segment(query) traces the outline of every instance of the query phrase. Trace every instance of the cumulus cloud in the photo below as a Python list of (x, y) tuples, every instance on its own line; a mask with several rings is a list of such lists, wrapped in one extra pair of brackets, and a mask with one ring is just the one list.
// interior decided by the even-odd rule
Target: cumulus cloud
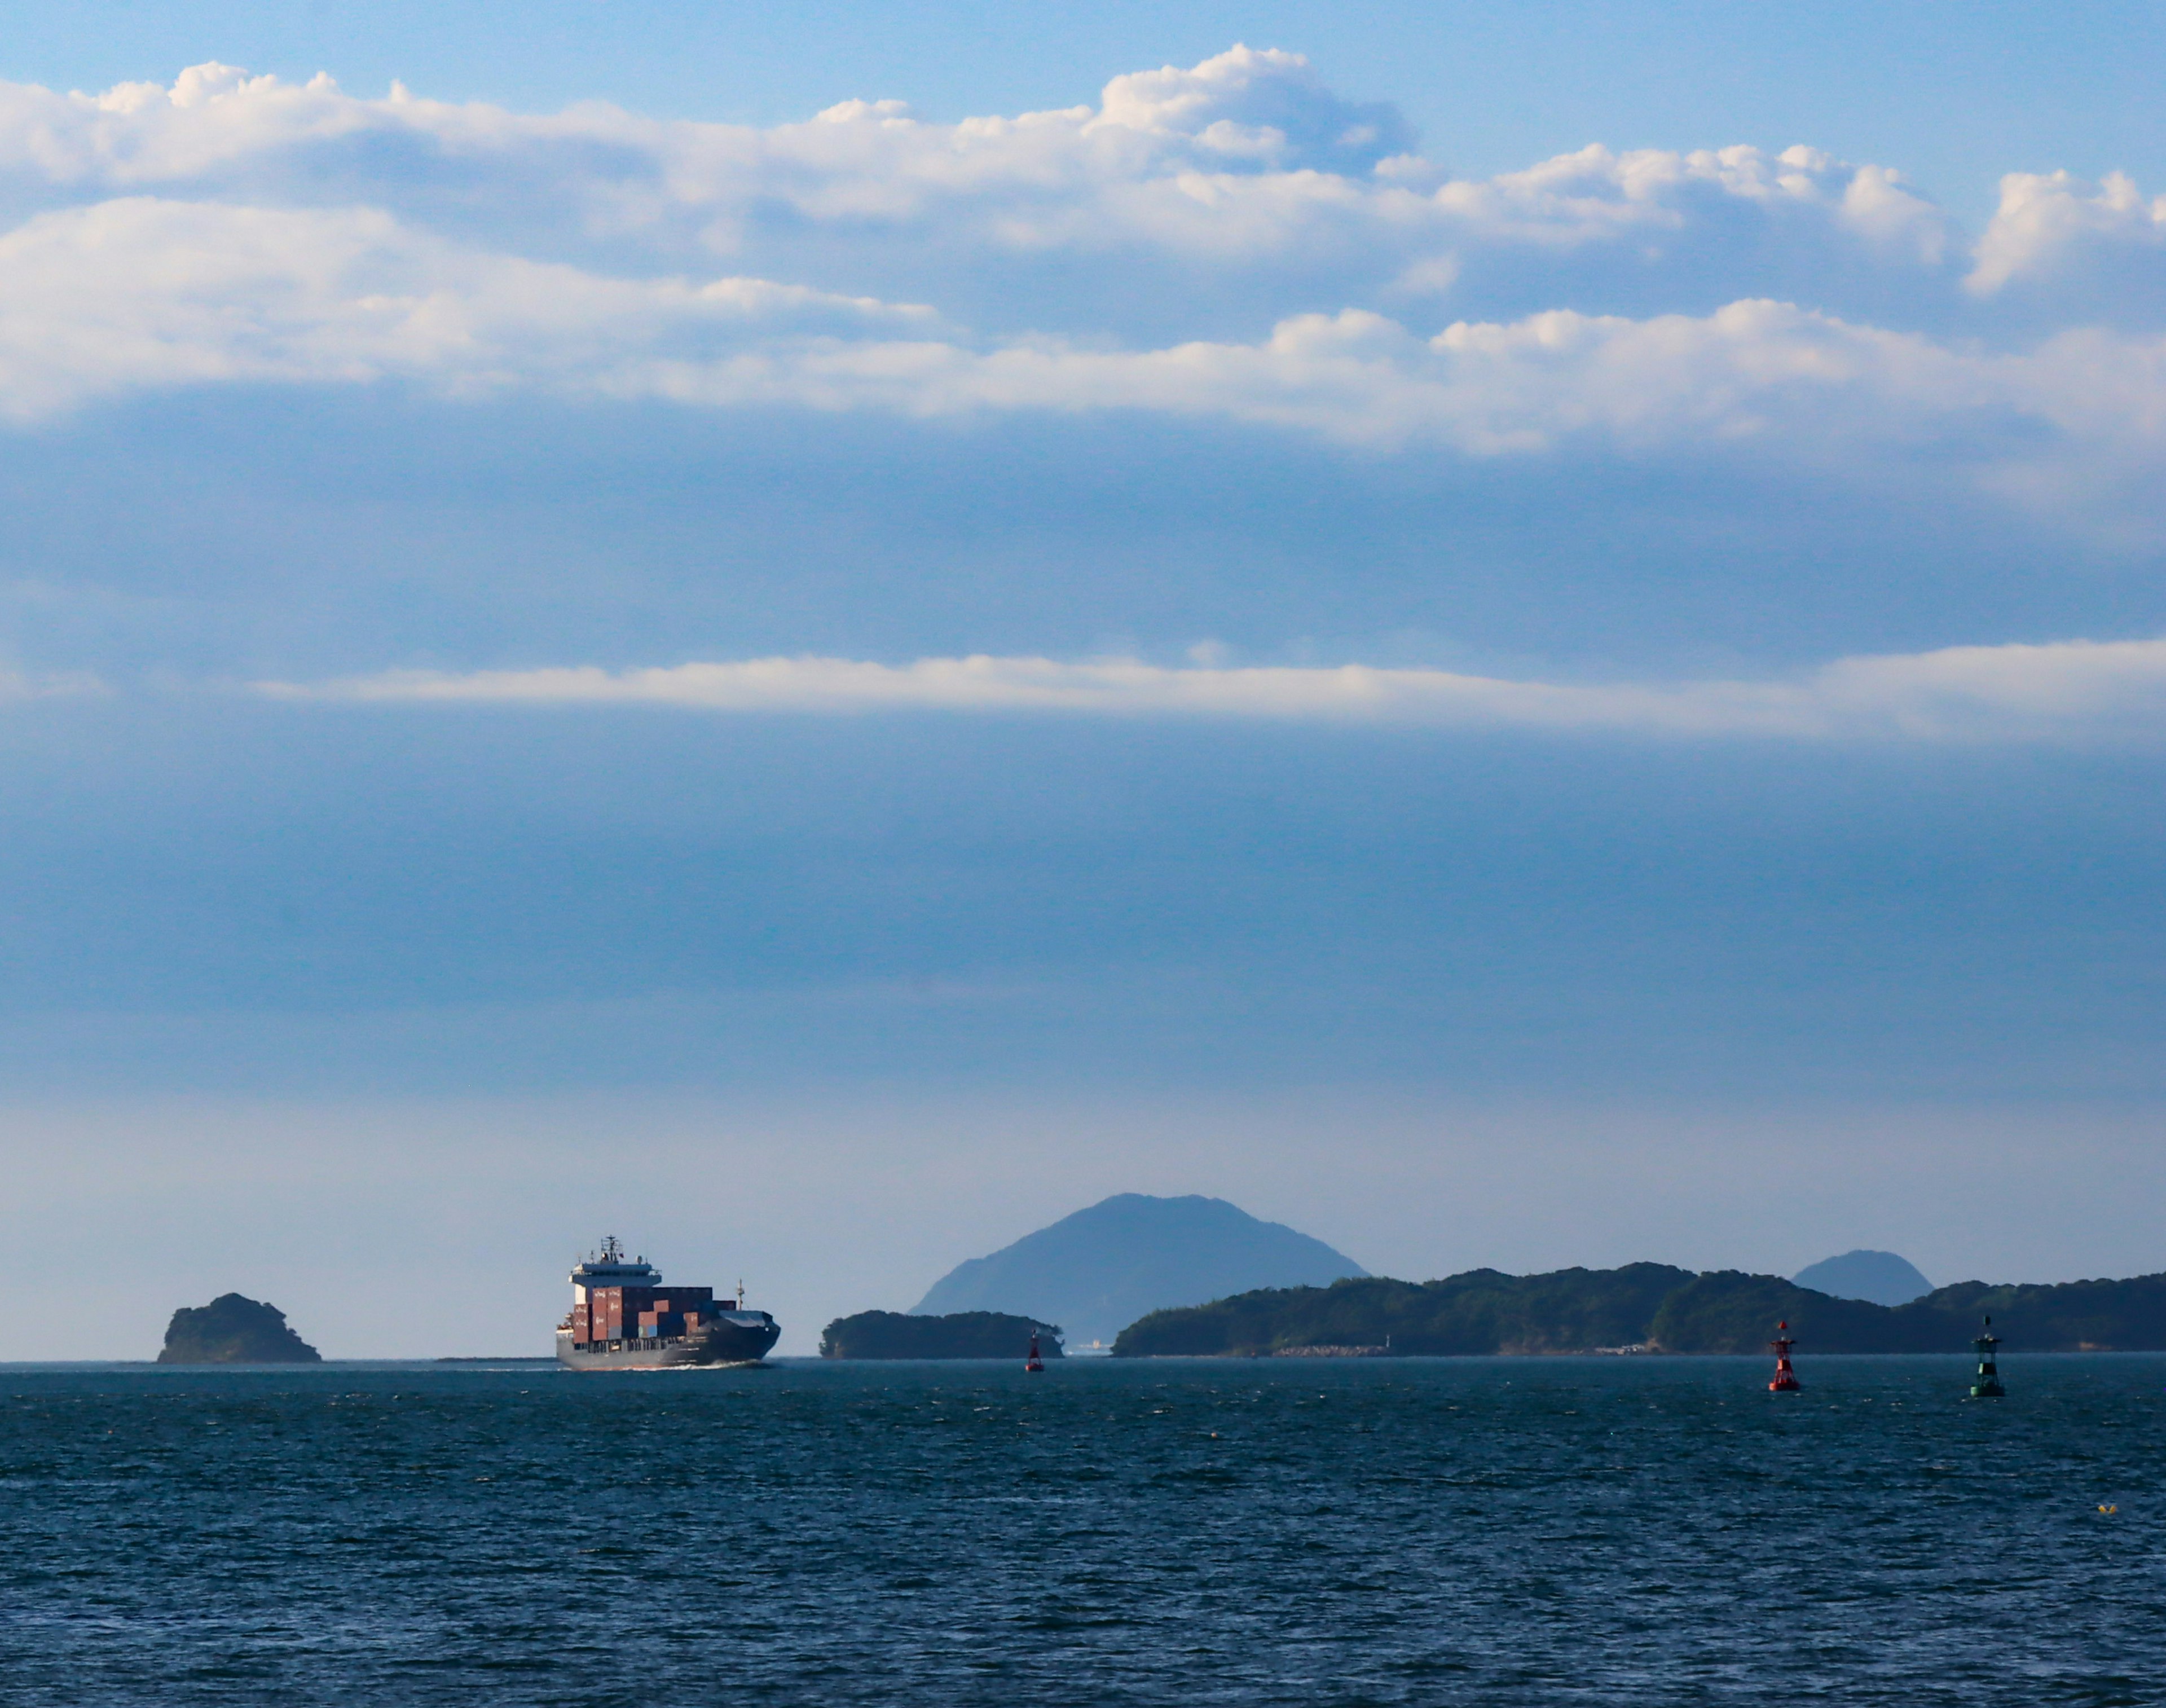
[(844, 101), (809, 120), (767, 129), (651, 119), (596, 103), (543, 116), (414, 98), (359, 99), (323, 77), (299, 86), (214, 64), (185, 71), (171, 87), (132, 83), (94, 97), (0, 84), (0, 193), (25, 209), (129, 193), (314, 206), (362, 204), (537, 258), (604, 260), (614, 269), (690, 266), (689, 256), (852, 293), (926, 296), (987, 322), (1021, 293), (1032, 326), (1164, 335), (1182, 315), (1366, 304), (1403, 277), (1453, 267), (1461, 311), (1507, 315), (1551, 306), (1633, 312), (1648, 291), (1693, 290), (1697, 303), (1775, 293), (1842, 313), (1911, 298), (1955, 303), (1952, 224), (1885, 167), (1855, 167), (1808, 148), (1613, 152), (1598, 146), (1490, 181), (1455, 180), (1413, 152), (1415, 137), (1392, 108), (1342, 98), (1298, 55), (1238, 47), (1200, 64), (1117, 77), (1092, 106), (932, 124), (895, 102)]
[(1719, 206), (1809, 224), (1825, 220), (1921, 266), (1938, 266), (1955, 231), (1948, 216), (1903, 183), (1899, 173), (1877, 166), (1853, 167), (1818, 150), (1795, 145), (1772, 156), (1757, 148), (1742, 145), (1685, 153), (1646, 149), (1621, 154), (1595, 145), (1486, 181), (1445, 182), (1431, 194), (1435, 205), (1459, 219), (1468, 232), (1556, 250), (1628, 236), (1641, 241), (1686, 239), (1695, 222)]
[(256, 690), (272, 698), (441, 705), (659, 706), (718, 713), (974, 712), (1318, 722), (1619, 732), (1646, 736), (1938, 741), (2077, 741), (2166, 738), (2166, 640), (1953, 648), (1924, 653), (1845, 658), (1797, 679), (1593, 685), (1518, 680), (1421, 669), (1162, 666), (1127, 658), (1071, 664), (1027, 656), (927, 658), (901, 665), (822, 657), (777, 658), (615, 672), (589, 667), (452, 674), (405, 670), (320, 685), (261, 683)]
[(1302, 56), (1275, 50), (1258, 51), (1240, 45), (1191, 69), (1171, 66), (1117, 77), (1105, 87), (1099, 110), (1086, 129), (1116, 128), (1155, 135), (1188, 139), (1217, 153), (1270, 166), (1292, 162), (1357, 172), (1412, 150), (1415, 135), (1396, 109), (1385, 103), (1350, 103), (1327, 87)]
[(2013, 288), (2076, 288), (2087, 308), (2095, 303), (2100, 285), (2132, 287), (2156, 300), (2166, 272), (2166, 196), (2147, 199), (2126, 174), (2112, 173), (2094, 186), (2063, 172), (2050, 174), (2010, 174), (2002, 178), (2000, 206), (1977, 246), (1975, 264), (1965, 283), (1974, 294), (1989, 298)]
[[(1124, 410), (1234, 420), (1389, 451), (1435, 447), (1468, 455), (1766, 456), (1882, 477), (1891, 447), (1920, 447), (1994, 491), (2095, 528), (2111, 510), (2148, 530), (2166, 393), (2159, 332), (2105, 311), (2037, 324), (2040, 302), (2095, 301), (2111, 259), (2166, 254), (2166, 214), (2125, 181), (2014, 177), (1974, 256), (1950, 219), (1886, 167), (1852, 165), (1809, 148), (1576, 153), (1484, 181), (1457, 180), (1421, 157), (1394, 111), (1342, 98), (1297, 55), (1239, 47), (1202, 62), (1116, 77), (1092, 106), (933, 124), (892, 102), (845, 102), (805, 122), (766, 129), (655, 120), (594, 103), (545, 116), (280, 82), (216, 64), (92, 96), (0, 85), (0, 410), (22, 422), (132, 389), (236, 383), (368, 383), (390, 378), (454, 394), (520, 386), (726, 409), (758, 405), (917, 415)], [(1990, 336), (1993, 312), (2027, 302), (2021, 337)]]

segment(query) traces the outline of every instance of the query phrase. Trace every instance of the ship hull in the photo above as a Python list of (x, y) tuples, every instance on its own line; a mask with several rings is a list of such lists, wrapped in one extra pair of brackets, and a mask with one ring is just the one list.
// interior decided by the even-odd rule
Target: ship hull
[(568, 1330), (559, 1330), (556, 1338), (557, 1357), (564, 1367), (582, 1372), (599, 1372), (700, 1367), (732, 1367), (755, 1364), (763, 1359), (779, 1337), (779, 1327), (770, 1319), (756, 1323), (723, 1322), (685, 1336), (575, 1344)]

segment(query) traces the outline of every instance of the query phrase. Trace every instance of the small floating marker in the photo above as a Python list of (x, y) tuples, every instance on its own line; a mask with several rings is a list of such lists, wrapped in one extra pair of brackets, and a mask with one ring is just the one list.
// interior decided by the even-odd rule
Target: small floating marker
[(2100, 1514), (2111, 1515), (2117, 1514), (2117, 1504), (2100, 1504), (2097, 1509)]
[(1034, 1329), (1030, 1338), (1028, 1354), (1025, 1367), (1027, 1373), (1042, 1373), (1044, 1367), (1041, 1356), (1038, 1334)]
[(1989, 1315), (1984, 1318), (1982, 1333), (1973, 1343), (1979, 1360), (1976, 1376), (1968, 1395), (1973, 1399), (2005, 1397), (2005, 1391), (1998, 1377), (1995, 1354), (2000, 1340), (1993, 1335)]
[(1778, 1322), (1778, 1335), (1769, 1344), (1777, 1355), (1777, 1370), (1768, 1385), (1770, 1393), (1792, 1393), (1802, 1391), (1792, 1365), (1790, 1353), (1796, 1341), (1788, 1334), (1787, 1321)]

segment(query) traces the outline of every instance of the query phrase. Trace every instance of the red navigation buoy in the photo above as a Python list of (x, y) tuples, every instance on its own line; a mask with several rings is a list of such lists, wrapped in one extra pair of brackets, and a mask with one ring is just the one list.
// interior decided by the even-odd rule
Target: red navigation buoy
[(1768, 1385), (1771, 1392), (1799, 1392), (1800, 1386), (1791, 1364), (1790, 1351), (1795, 1343), (1787, 1332), (1787, 1321), (1778, 1322), (1778, 1335), (1771, 1344), (1777, 1355), (1776, 1372)]
[(1041, 1357), (1038, 1335), (1034, 1329), (1030, 1338), (1028, 1356), (1025, 1367), (1028, 1373), (1042, 1373), (1044, 1367)]

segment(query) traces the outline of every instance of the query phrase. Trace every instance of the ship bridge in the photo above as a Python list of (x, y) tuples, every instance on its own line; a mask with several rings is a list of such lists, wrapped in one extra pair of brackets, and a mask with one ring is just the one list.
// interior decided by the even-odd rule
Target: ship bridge
[(584, 1303), (589, 1289), (617, 1287), (648, 1287), (660, 1284), (662, 1278), (659, 1270), (642, 1258), (626, 1258), (615, 1237), (605, 1238), (599, 1254), (589, 1256), (572, 1271), (568, 1278), (576, 1289), (575, 1298)]

